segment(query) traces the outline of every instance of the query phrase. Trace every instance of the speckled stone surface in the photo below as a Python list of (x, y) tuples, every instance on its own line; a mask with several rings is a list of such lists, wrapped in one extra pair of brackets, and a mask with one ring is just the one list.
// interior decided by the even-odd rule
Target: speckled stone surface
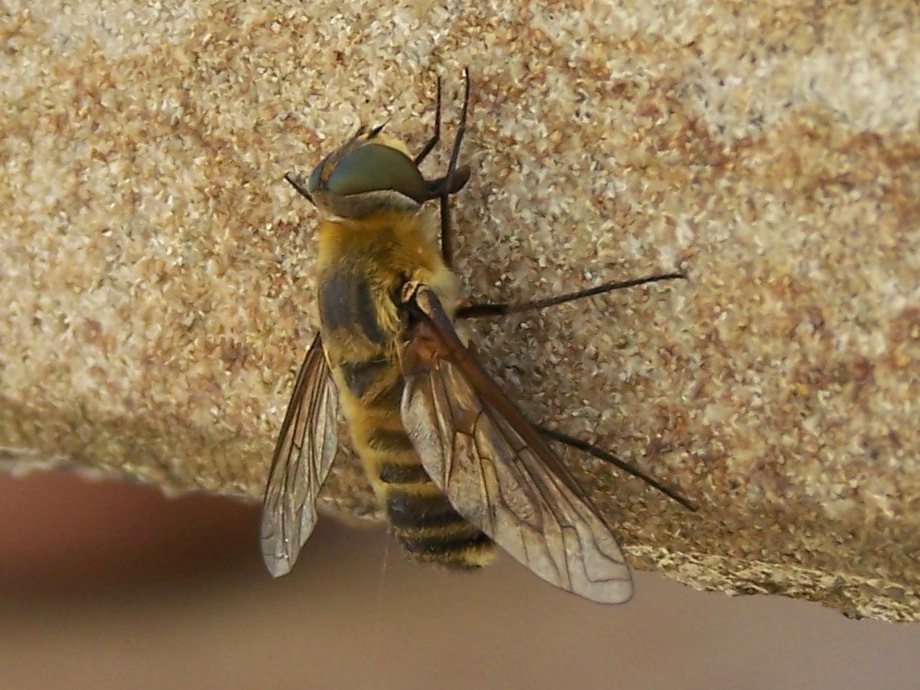
[[(470, 299), (517, 299), (681, 267), (690, 280), (638, 289), (534, 314), (470, 325), (487, 365), (533, 417), (596, 441), (679, 488), (702, 506), (694, 515), (606, 467), (566, 454), (619, 532), (636, 568), (659, 570), (694, 587), (737, 593), (778, 593), (815, 600), (850, 614), (905, 621), (920, 617), (920, 161), (920, 5), (906, 0), (886, 3), (552, 3), (382, 3), (158, 3), (155, 10), (131, 2), (43, 4), (41, 14), (16, 1), (0, 12), (0, 462), (8, 471), (55, 465), (129, 476), (175, 488), (259, 497), (294, 374), (317, 324), (313, 288), (313, 210), (281, 180), (287, 170), (305, 172), (363, 122), (382, 122), (417, 149), (430, 133), (435, 75), (445, 78), (447, 134), (452, 132), (463, 65), (474, 79), (473, 113), (463, 154), (475, 172), (457, 202), (458, 268)], [(346, 452), (335, 471), (326, 502), (351, 513), (373, 513), (365, 484)], [(446, 162), (446, 145), (425, 165), (432, 174)]]

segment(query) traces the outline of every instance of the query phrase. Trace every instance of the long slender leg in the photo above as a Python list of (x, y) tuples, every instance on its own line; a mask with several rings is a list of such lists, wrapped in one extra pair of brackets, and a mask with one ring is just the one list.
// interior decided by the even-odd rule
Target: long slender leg
[(451, 156), (446, 177), (447, 182), (446, 189), (451, 189), (453, 176), (457, 168), (457, 164), (462, 140), (465, 134), (466, 128), (468, 109), (470, 99), (471, 87), (469, 73), (469, 67), (464, 67), (464, 78), (465, 82), (464, 91), (464, 97), (459, 124), (455, 137)]
[[(675, 272), (648, 276), (637, 279), (610, 282), (580, 291), (542, 300), (517, 304), (503, 303), (464, 306), (459, 308), (456, 314), (456, 318), (476, 318), (508, 314), (533, 309), (539, 309), (611, 291), (662, 280), (677, 279), (686, 279), (686, 274)], [(695, 511), (697, 507), (674, 491), (609, 452), (585, 441), (539, 425), (532, 426), (549, 438), (587, 453), (599, 459), (612, 464), (626, 472), (643, 480), (651, 486), (690, 510)]]
[(454, 253), (453, 240), (450, 224), (449, 193), (453, 186), (453, 179), (456, 169), (462, 140), (466, 130), (466, 125), (471, 88), (468, 68), (464, 68), (464, 74), (465, 82), (463, 106), (462, 107), (460, 121), (454, 141), (453, 148), (447, 172), (444, 178), (443, 193), (440, 197), (441, 231), (441, 244), (443, 260), (447, 266), (451, 268)]
[(612, 281), (579, 291), (541, 300), (521, 303), (494, 303), (467, 305), (459, 307), (456, 313), (456, 318), (479, 318), (504, 315), (530, 310), (537, 310), (591, 296), (597, 295), (616, 290), (664, 280), (679, 279), (686, 279), (686, 274), (678, 272), (651, 275), (640, 278), (623, 281)]
[(551, 439), (590, 454), (599, 459), (612, 464), (626, 472), (640, 479), (693, 512), (698, 508), (688, 500), (635, 467), (610, 453), (598, 447), (566, 434), (538, 425), (532, 425), (540, 432)]
[(416, 166), (420, 165), (440, 140), (441, 118), (441, 79), (438, 75), (437, 80), (436, 109), (435, 116), (434, 134), (425, 145), (420, 153), (415, 157), (414, 162)]

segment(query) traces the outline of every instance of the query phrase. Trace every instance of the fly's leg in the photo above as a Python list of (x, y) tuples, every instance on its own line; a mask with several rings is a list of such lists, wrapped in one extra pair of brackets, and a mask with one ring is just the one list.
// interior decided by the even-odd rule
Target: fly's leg
[(555, 430), (539, 425), (531, 425), (537, 430), (548, 438), (585, 452), (601, 460), (609, 463), (642, 480), (660, 492), (679, 503), (686, 508), (695, 512), (698, 508), (691, 502), (672, 489), (659, 482), (650, 476), (618, 457), (590, 443)]
[(456, 318), (480, 318), (505, 315), (531, 310), (538, 310), (576, 300), (617, 290), (660, 281), (676, 279), (686, 279), (686, 274), (679, 272), (671, 272), (651, 275), (640, 278), (623, 281), (612, 281), (579, 291), (541, 300), (519, 303), (493, 303), (466, 305), (459, 307), (456, 313)]
[[(686, 274), (679, 272), (652, 275), (632, 280), (609, 282), (579, 291), (541, 300), (519, 303), (499, 303), (468, 305), (460, 307), (456, 313), (456, 318), (479, 318), (504, 315), (531, 310), (537, 310), (616, 290), (654, 282), (676, 279), (686, 279)], [(534, 428), (551, 440), (570, 446), (611, 464), (636, 477), (641, 479), (654, 488), (689, 509), (695, 511), (696, 506), (676, 492), (618, 457), (599, 447), (582, 440), (533, 423)]]
[(458, 169), (457, 165), (461, 144), (465, 133), (471, 88), (469, 73), (469, 68), (464, 68), (464, 96), (459, 125), (455, 137), (451, 156), (447, 172), (444, 178), (443, 192), (440, 196), (441, 238), (442, 257), (448, 267), (452, 266), (454, 251), (454, 245), (450, 222), (449, 195), (457, 192), (464, 186), (469, 176), (469, 169), (465, 166)]

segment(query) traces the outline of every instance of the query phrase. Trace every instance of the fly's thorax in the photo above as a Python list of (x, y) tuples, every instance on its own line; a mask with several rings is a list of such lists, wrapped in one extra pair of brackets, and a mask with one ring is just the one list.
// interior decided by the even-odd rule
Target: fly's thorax
[(397, 303), (403, 284), (410, 280), (430, 285), (451, 314), (457, 301), (458, 279), (443, 263), (431, 214), (424, 212), (407, 212), (385, 211), (360, 219), (326, 220), (319, 225), (318, 295), (324, 339), (336, 336), (330, 331), (342, 331), (342, 338), (363, 338), (372, 348), (384, 348), (399, 340), (402, 325)]
[(318, 299), (321, 327), (324, 339), (328, 344), (335, 344), (342, 349), (342, 357), (355, 361), (360, 361), (391, 349), (393, 344), (398, 338), (400, 329), (398, 311), (391, 294), (392, 281), (359, 264), (342, 263), (329, 270), (321, 273), (318, 288)]
[(442, 262), (438, 246), (430, 241), (430, 218), (424, 215), (388, 211), (357, 220), (327, 220), (319, 225), (318, 289), (317, 294), (323, 339), (327, 360), (336, 374), (336, 381), (343, 395), (343, 405), (350, 396), (355, 405), (375, 410), (386, 408), (398, 410), (402, 383), (398, 355), (403, 340), (405, 324), (398, 305), (403, 285), (412, 279), (430, 285), (446, 304), (456, 303), (457, 279)]

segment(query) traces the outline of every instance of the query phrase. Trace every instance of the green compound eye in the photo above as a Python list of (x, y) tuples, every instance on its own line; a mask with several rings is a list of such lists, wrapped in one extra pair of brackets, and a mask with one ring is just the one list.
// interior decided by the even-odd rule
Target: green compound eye
[[(381, 144), (367, 143), (350, 152), (341, 160), (327, 179), (325, 186), (329, 192), (338, 196), (343, 196), (378, 191), (394, 191), (422, 204), (431, 196), (426, 184), (414, 162), (398, 150)], [(323, 185), (320, 179), (322, 164), (310, 175), (309, 186), (311, 192)]]

